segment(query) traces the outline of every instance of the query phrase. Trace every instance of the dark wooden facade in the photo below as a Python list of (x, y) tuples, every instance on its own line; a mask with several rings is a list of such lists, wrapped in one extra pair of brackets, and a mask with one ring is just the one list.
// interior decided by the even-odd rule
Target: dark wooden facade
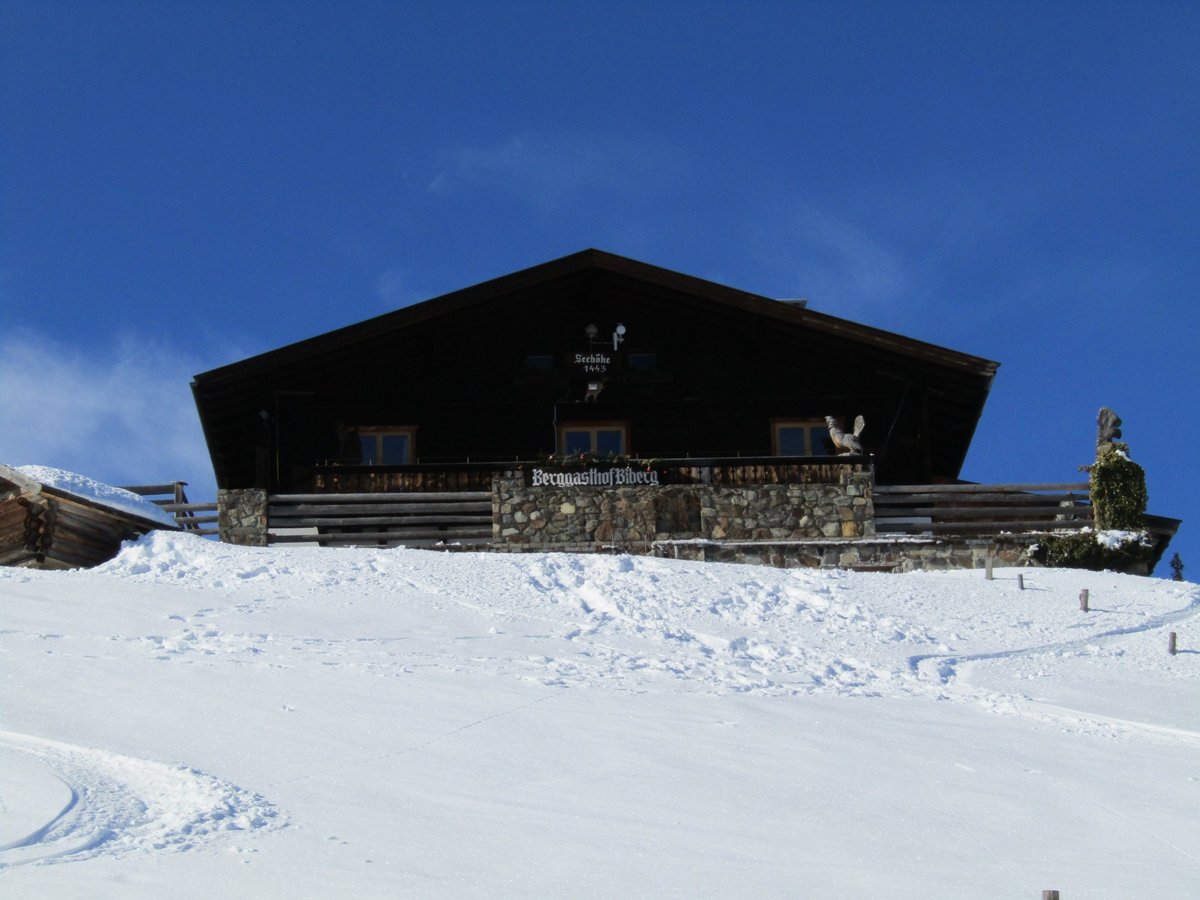
[[(602, 451), (617, 439), (623, 452), (645, 458), (773, 456), (792, 451), (779, 445), (779, 424), (815, 422), (834, 414), (846, 427), (860, 414), (868, 424), (861, 438), (882, 482), (929, 482), (957, 478), (998, 365), (992, 362), (595, 250), (588, 250), (198, 375), (193, 390), (220, 487), (305, 491), (333, 478), (337, 467), (363, 469), (362, 441), (377, 433), (400, 435), (411, 465), (428, 469), (477, 462), (533, 460), (562, 449), (562, 441), (595, 431)], [(807, 453), (828, 453), (815, 439)]]

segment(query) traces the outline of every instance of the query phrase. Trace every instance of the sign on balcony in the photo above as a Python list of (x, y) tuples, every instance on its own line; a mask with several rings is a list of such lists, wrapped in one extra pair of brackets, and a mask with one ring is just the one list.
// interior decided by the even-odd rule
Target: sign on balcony
[(660, 486), (659, 472), (653, 469), (636, 468), (631, 466), (617, 466), (594, 465), (576, 469), (534, 467), (525, 469), (525, 484), (530, 487), (597, 487), (604, 488), (632, 486)]

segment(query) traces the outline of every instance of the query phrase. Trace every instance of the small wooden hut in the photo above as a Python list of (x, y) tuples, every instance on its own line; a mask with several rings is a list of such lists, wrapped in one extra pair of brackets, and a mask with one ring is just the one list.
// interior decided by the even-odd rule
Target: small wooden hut
[(123, 541), (135, 538), (154, 529), (179, 530), (161, 521), (135, 514), (39, 481), (14, 468), (0, 464), (0, 565), (48, 569), (70, 569), (97, 565), (115, 556)]

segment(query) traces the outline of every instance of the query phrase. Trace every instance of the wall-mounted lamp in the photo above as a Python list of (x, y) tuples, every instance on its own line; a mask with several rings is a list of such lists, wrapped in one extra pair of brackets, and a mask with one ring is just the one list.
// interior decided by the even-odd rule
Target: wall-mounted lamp
[(619, 349), (619, 345), (623, 342), (626, 331), (626, 327), (622, 324), (618, 323), (612, 335), (613, 347), (614, 352)]
[(585, 333), (589, 341), (593, 341), (597, 338), (599, 331), (598, 327), (594, 324), (588, 324), (585, 329)]

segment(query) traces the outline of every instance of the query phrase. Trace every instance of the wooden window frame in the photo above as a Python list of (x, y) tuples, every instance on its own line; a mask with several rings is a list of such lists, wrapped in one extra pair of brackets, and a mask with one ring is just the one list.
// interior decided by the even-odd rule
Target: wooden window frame
[(581, 432), (586, 431), (590, 433), (590, 444), (592, 449), (587, 452), (595, 454), (599, 452), (595, 449), (597, 444), (596, 437), (599, 431), (620, 431), (622, 449), (618, 455), (630, 455), (630, 434), (629, 423), (625, 421), (583, 421), (577, 422), (559, 423), (557, 427), (557, 444), (559, 453), (566, 453), (566, 432)]
[(382, 459), (382, 438), (390, 436), (405, 436), (408, 440), (408, 459), (403, 463), (366, 462), (365, 458), (361, 464), (371, 466), (412, 464), (417, 459), (416, 446), (416, 426), (360, 426), (355, 429), (359, 439), (374, 437), (376, 441), (376, 453)]
[(775, 418), (771, 420), (772, 450), (773, 456), (785, 456), (781, 451), (782, 443), (780, 436), (781, 429), (788, 428), (803, 428), (805, 432), (805, 457), (822, 456), (829, 454), (816, 452), (814, 435), (822, 431), (828, 433), (827, 423), (823, 419), (791, 418)]

